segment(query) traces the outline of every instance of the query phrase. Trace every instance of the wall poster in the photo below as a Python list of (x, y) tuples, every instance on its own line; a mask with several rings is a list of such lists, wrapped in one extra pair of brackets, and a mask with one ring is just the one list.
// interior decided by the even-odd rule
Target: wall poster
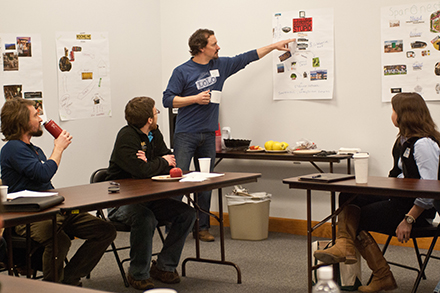
[(440, 100), (440, 2), (427, 2), (423, 3), (411, 4), (383, 7), (381, 11), (381, 33), (382, 69), (382, 102), (389, 102), (394, 95), (401, 92), (416, 92), (422, 95), (425, 100)]
[(36, 34), (0, 34), (0, 72), (1, 90), (0, 109), (6, 100), (14, 97), (18, 97), (35, 101), (35, 105), (43, 120), (47, 121), (44, 108), (42, 57), (42, 47), (40, 35)]
[(109, 51), (108, 34), (101, 32), (88, 33), (61, 32), (56, 34), (57, 61), (58, 83), (59, 113), (61, 121), (107, 116), (111, 116), (110, 74)]
[(332, 99), (333, 95), (334, 73), (334, 37), (333, 30), (334, 26), (333, 15), (333, 9), (314, 9), (312, 10), (303, 10), (275, 13), (273, 17), (273, 41), (274, 43), (284, 39), (295, 38), (296, 42), (288, 44), (290, 51), (286, 52), (273, 51), (273, 100), (298, 99)]

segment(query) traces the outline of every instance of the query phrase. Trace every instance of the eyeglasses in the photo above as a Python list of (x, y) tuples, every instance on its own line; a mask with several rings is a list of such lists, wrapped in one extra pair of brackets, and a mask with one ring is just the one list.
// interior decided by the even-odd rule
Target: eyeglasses
[(157, 108), (156, 111), (157, 112), (153, 115), (160, 114), (160, 112)]

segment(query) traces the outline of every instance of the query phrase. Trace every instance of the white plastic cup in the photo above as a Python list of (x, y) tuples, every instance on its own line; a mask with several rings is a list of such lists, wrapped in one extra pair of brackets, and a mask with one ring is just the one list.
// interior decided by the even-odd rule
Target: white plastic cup
[(165, 288), (153, 288), (155, 289), (150, 289), (146, 291), (143, 292), (145, 293), (177, 293), (177, 291), (173, 289)]
[(364, 184), (368, 182), (368, 164), (369, 154), (367, 153), (357, 153), (353, 155), (354, 162), (355, 176), (355, 182), (358, 184)]
[(8, 201), (7, 200), (8, 188), (9, 187), (5, 185), (1, 185), (0, 188), (0, 198), (2, 202)]
[(210, 170), (211, 158), (199, 158), (198, 161), (199, 161), (200, 171), (202, 173), (210, 173)]

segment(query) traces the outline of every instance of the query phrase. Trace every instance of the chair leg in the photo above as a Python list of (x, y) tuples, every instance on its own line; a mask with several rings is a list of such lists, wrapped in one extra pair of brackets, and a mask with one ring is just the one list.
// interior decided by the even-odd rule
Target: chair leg
[(426, 280), (426, 276), (424, 272), (425, 271), (422, 271), (423, 262), (422, 261), (420, 252), (418, 246), (416, 238), (412, 238), (416, 255), (420, 270), (419, 273), (421, 273), (423, 279)]
[(118, 254), (117, 249), (113, 241), (111, 244), (112, 250), (113, 252), (117, 263), (122, 277), (125, 285), (127, 287), (129, 287), (129, 284), (123, 267), (122, 263)]
[(423, 274), (424, 276), (424, 272), (428, 263), (429, 259), (431, 255), (437, 240), (438, 236), (438, 229), (437, 232), (433, 239), (429, 248), (422, 266), (421, 267), (420, 272), (417, 277), (412, 290), (412, 293), (414, 293), (416, 292), (422, 277)]
[(161, 227), (157, 226), (157, 230), (159, 235), (163, 245), (164, 242), (165, 240), (163, 233), (160, 228)]

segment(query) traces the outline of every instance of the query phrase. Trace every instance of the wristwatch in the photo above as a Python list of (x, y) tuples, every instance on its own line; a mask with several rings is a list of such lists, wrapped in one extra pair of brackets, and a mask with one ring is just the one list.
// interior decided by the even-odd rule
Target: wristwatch
[(408, 214), (406, 214), (404, 220), (405, 218), (405, 220), (408, 224), (412, 224), (415, 223), (415, 218), (412, 216)]

